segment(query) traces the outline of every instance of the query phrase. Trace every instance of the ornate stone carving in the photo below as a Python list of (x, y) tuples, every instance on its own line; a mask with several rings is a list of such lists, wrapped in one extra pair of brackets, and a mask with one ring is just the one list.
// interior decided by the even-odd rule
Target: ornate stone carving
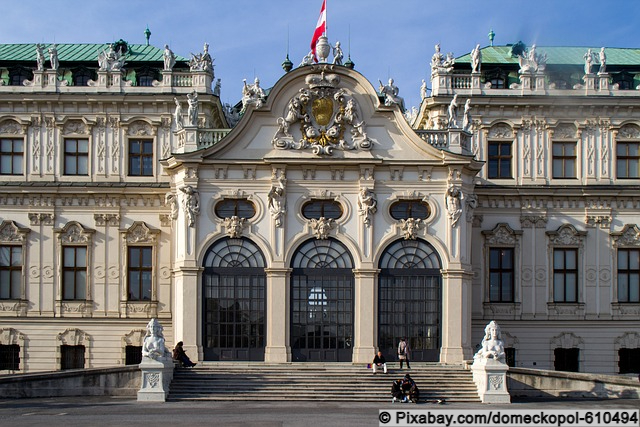
[(163, 334), (163, 328), (156, 318), (152, 318), (147, 325), (147, 331), (143, 341), (142, 356), (155, 360), (167, 360), (172, 356), (165, 346), (165, 340)]
[(556, 231), (548, 231), (547, 234), (549, 236), (549, 240), (552, 245), (565, 246), (581, 246), (587, 233), (578, 231), (575, 227), (569, 224), (565, 224)]
[(329, 219), (322, 217), (318, 219), (312, 219), (309, 221), (313, 231), (317, 238), (318, 239), (327, 239), (331, 230), (335, 227), (335, 220), (330, 218)]
[(173, 192), (169, 192), (165, 194), (165, 205), (169, 205), (171, 210), (170, 215), (170, 219), (174, 220), (178, 218), (178, 212), (179, 210), (178, 205), (178, 201), (176, 196)]
[(640, 139), (640, 126), (633, 124), (628, 124), (621, 127), (617, 135), (617, 139)]
[(62, 131), (64, 135), (70, 134), (74, 134), (89, 135), (89, 128), (85, 123), (80, 120), (68, 120), (64, 125)]
[(415, 240), (417, 237), (417, 233), (422, 225), (422, 219), (409, 218), (407, 219), (400, 219), (400, 226), (402, 233), (403, 231), (403, 236), (405, 240)]
[(484, 329), (485, 334), (481, 343), (481, 347), (474, 356), (474, 360), (479, 359), (494, 359), (503, 363), (505, 363), (504, 343), (501, 336), (501, 330), (499, 326), (495, 321), (491, 321)]
[(108, 225), (113, 226), (119, 226), (120, 216), (119, 214), (94, 214), (94, 218), (96, 226), (104, 226)]
[(488, 138), (505, 139), (513, 139), (513, 132), (512, 128), (508, 125), (503, 123), (499, 123), (491, 127), (488, 133)]
[(474, 210), (478, 207), (478, 199), (477, 195), (473, 194), (471, 194), (466, 197), (466, 203), (465, 201), (466, 209), (466, 218), (467, 222), (472, 222), (473, 220), (474, 215), (473, 214)]
[(160, 222), (162, 227), (171, 227), (172, 223), (172, 219), (170, 215), (166, 214), (159, 214), (159, 220)]
[(199, 195), (198, 191), (188, 184), (179, 188), (179, 190), (183, 192), (182, 203), (182, 207), (186, 216), (187, 220), (187, 225), (194, 228), (196, 216), (200, 214), (200, 202)]
[(25, 335), (13, 328), (4, 328), (0, 330), (0, 344), (5, 345), (18, 345), (23, 346)]
[(450, 185), (447, 191), (446, 197), (446, 201), (447, 215), (451, 222), (451, 226), (452, 228), (456, 227), (459, 219), (462, 213), (462, 204), (463, 194), (460, 187), (454, 185)]
[(23, 129), (21, 125), (15, 121), (11, 120), (6, 120), (0, 123), (0, 134), (21, 134), (23, 133)]
[(371, 222), (371, 218), (377, 211), (377, 200), (375, 195), (372, 191), (365, 187), (360, 190), (358, 197), (358, 214), (363, 217), (363, 222), (365, 226), (370, 226)]
[(86, 229), (79, 223), (75, 221), (71, 221), (65, 225), (62, 229), (56, 230), (56, 232), (60, 233), (59, 237), (61, 242), (64, 244), (72, 244), (76, 243), (89, 244), (91, 241), (92, 235), (96, 230)]
[(577, 131), (576, 127), (572, 124), (566, 123), (562, 123), (557, 125), (553, 132), (554, 139), (576, 139), (577, 137), (576, 135)]
[(612, 219), (612, 215), (586, 215), (585, 222), (587, 227), (597, 227), (598, 225), (602, 228), (607, 228), (610, 226)]
[(506, 245), (513, 246), (517, 244), (518, 242), (519, 235), (521, 235), (523, 231), (514, 231), (508, 224), (504, 223), (499, 223), (493, 230), (489, 231), (483, 231), (482, 234), (485, 235), (485, 240), (486, 244), (491, 245)]
[[(347, 150), (370, 150), (374, 141), (369, 139), (364, 130), (365, 124), (361, 116), (359, 105), (350, 92), (343, 88), (337, 88), (340, 81), (339, 75), (320, 73), (307, 76), (306, 81), (308, 88), (301, 89), (289, 102), (284, 116), (277, 119), (279, 127), (272, 141), (274, 147), (280, 149), (293, 149), (300, 150), (310, 148), (315, 155), (332, 155), (334, 149)], [(300, 123), (300, 130), (291, 128), (295, 123)], [(345, 135), (348, 129), (351, 137)]]
[(70, 328), (59, 334), (57, 336), (58, 341), (63, 345), (83, 345), (88, 346), (89, 341), (91, 340), (91, 336), (85, 332), (80, 329), (74, 328)]
[(614, 247), (640, 246), (640, 228), (635, 224), (626, 224), (621, 232), (615, 232), (611, 233), (612, 238), (614, 242)]
[(8, 220), (4, 220), (0, 225), (0, 242), (5, 243), (21, 243), (25, 242), (30, 230), (26, 228), (19, 227), (14, 221)]
[(152, 243), (156, 243), (158, 235), (160, 234), (160, 230), (154, 230), (147, 226), (146, 222), (139, 221), (135, 221), (124, 233), (124, 237), (127, 244)]
[(241, 237), (245, 224), (247, 220), (244, 218), (240, 218), (234, 215), (234, 216), (225, 219), (225, 226), (229, 237), (233, 238), (237, 238)]
[(136, 329), (131, 331), (127, 334), (122, 337), (122, 341), (123, 341), (125, 345), (138, 346), (142, 346), (145, 334), (145, 330), (141, 329)]
[(528, 215), (520, 217), (521, 227), (524, 228), (546, 228), (547, 221), (548, 221), (546, 217), (543, 216)]
[(151, 136), (155, 135), (154, 129), (149, 123), (139, 120), (134, 122), (129, 125), (127, 130), (127, 134), (131, 136)]

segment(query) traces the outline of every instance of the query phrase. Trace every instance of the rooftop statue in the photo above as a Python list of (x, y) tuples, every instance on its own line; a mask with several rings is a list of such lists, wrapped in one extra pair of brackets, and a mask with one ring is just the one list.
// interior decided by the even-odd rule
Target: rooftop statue
[(584, 70), (585, 74), (592, 74), (592, 67), (594, 60), (594, 55), (591, 49), (589, 48), (588, 50), (583, 56), (585, 62), (584, 66)]
[(465, 103), (465, 105), (463, 115), (463, 120), (462, 129), (465, 131), (470, 132), (471, 130), (472, 123), (471, 112), (470, 114), (471, 108), (471, 99), (467, 99)]
[(58, 70), (59, 64), (59, 62), (57, 50), (57, 46), (54, 42), (48, 49), (48, 51), (50, 59), (51, 70)]
[(422, 78), (422, 83), (420, 89), (421, 100), (424, 100), (426, 97), (427, 99), (427, 85), (425, 80), (423, 79)]
[(157, 360), (162, 360), (166, 358), (170, 358), (172, 356), (165, 346), (165, 339), (163, 335), (163, 327), (156, 318), (152, 318), (146, 326), (147, 331), (143, 341), (142, 352), (142, 356)]
[(39, 71), (43, 71), (44, 69), (45, 58), (44, 54), (43, 47), (40, 43), (36, 43), (36, 56), (37, 70)]
[(384, 103), (386, 106), (399, 105), (402, 111), (404, 111), (404, 99), (398, 96), (399, 88), (394, 84), (394, 80), (390, 78), (387, 85), (383, 85), (382, 81), (379, 80), (379, 89), (380, 93), (384, 95)]
[(188, 94), (187, 93), (188, 110), (187, 115), (189, 123), (188, 122), (189, 126), (197, 126), (199, 110), (198, 95), (195, 90)]
[(605, 74), (606, 72), (606, 63), (607, 59), (606, 56), (605, 49), (606, 48), (602, 47), (599, 54), (599, 59), (600, 65), (599, 69), (598, 74)]
[(174, 66), (176, 62), (176, 57), (174, 53), (172, 51), (167, 44), (165, 44), (164, 49), (163, 55), (164, 65), (164, 70), (167, 71), (171, 71)]
[(313, 51), (310, 51), (308, 54), (303, 57), (302, 61), (299, 66), (301, 66), (312, 65), (314, 62), (314, 55)]
[(546, 53), (542, 54), (538, 54), (536, 51), (536, 44), (532, 45), (528, 51), (523, 42), (518, 42), (513, 45), (511, 49), (511, 55), (517, 57), (519, 62), (520, 68), (519, 73), (532, 73), (545, 71), (546, 67), (547, 57)]
[(176, 106), (174, 113), (174, 120), (176, 127), (175, 129), (178, 130), (182, 129), (184, 127), (183, 116), (183, 110), (181, 104), (175, 96), (174, 99)]
[(206, 42), (203, 47), (203, 53), (199, 54), (195, 54), (191, 53), (192, 58), (189, 62), (191, 72), (192, 71), (202, 71), (209, 72), (214, 77), (214, 69), (213, 60), (209, 52), (209, 46)]
[(479, 44), (478, 43), (474, 49), (473, 49), (471, 53), (472, 65), (472, 73), (479, 73), (481, 70), (481, 64), (482, 56)]
[(474, 356), (474, 359), (494, 359), (505, 364), (505, 358), (504, 343), (501, 338), (501, 330), (499, 326), (495, 321), (491, 321), (485, 328), (485, 335), (481, 343), (481, 347)]
[(339, 65), (343, 65), (343, 52), (339, 41), (337, 41), (335, 46), (333, 49), (334, 59), (333, 64)]
[(107, 51), (103, 51), (98, 55), (99, 71), (121, 71), (126, 61), (125, 56), (120, 49), (116, 51), (114, 45), (110, 44)]
[(449, 105), (447, 110), (448, 116), (448, 128), (458, 128), (458, 120), (457, 111), (458, 107), (457, 100), (457, 94), (454, 94), (454, 96), (451, 101)]
[(449, 52), (446, 56), (442, 54), (440, 49), (440, 45), (439, 43), (435, 45), (435, 52), (432, 56), (431, 60), (431, 64), (432, 78), (434, 73), (439, 72), (448, 72), (452, 71), (455, 60), (453, 53)]
[(260, 108), (264, 104), (266, 97), (264, 90), (260, 86), (260, 80), (256, 77), (253, 84), (247, 85), (246, 79), (243, 80), (242, 99), (242, 105), (243, 103), (242, 112), (245, 111), (248, 105), (255, 105), (255, 108)]

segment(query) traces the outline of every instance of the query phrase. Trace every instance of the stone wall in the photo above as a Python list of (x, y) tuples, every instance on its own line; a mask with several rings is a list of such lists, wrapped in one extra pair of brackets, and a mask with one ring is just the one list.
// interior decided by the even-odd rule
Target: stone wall
[(528, 369), (524, 368), (510, 368), (507, 373), (508, 389), (512, 397), (543, 398), (621, 398), (636, 399), (640, 398), (640, 383), (635, 376), (620, 376), (580, 373)]
[(73, 370), (32, 374), (22, 374), (0, 377), (0, 398), (60, 397), (65, 396), (126, 396), (135, 397), (137, 392), (140, 387), (141, 375), (138, 364), (124, 367), (95, 369)]

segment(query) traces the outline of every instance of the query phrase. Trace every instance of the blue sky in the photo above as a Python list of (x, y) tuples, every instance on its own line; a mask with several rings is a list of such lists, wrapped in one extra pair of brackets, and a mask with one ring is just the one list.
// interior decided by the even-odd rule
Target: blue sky
[[(640, 0), (539, 0), (528, 2), (464, 0), (328, 0), (328, 34), (331, 44), (340, 41), (346, 54), (349, 50), (358, 70), (377, 87), (377, 81), (394, 78), (408, 106), (418, 105), (421, 80), (429, 78), (429, 61), (436, 43), (441, 43), (443, 53), (453, 52), (456, 57), (468, 53), (478, 42), (483, 46), (490, 44), (487, 35), (491, 28), (496, 34), (494, 44), (502, 45), (522, 40), (526, 45), (640, 47)], [(260, 77), (263, 87), (270, 87), (284, 74), (281, 65), (287, 52), (287, 39), (290, 59), (297, 66), (308, 51), (311, 37), (319, 14), (321, 0), (202, 0), (146, 1), (132, 0), (47, 2), (24, 0), (3, 8), (0, 43), (107, 43), (121, 38), (131, 43), (144, 43), (144, 31), (147, 24), (151, 32), (151, 44), (161, 47), (167, 42), (175, 53), (188, 57), (190, 52), (201, 52), (203, 43), (208, 42), (215, 61), (215, 76), (222, 79), (222, 102), (235, 103), (240, 99), (242, 80)]]

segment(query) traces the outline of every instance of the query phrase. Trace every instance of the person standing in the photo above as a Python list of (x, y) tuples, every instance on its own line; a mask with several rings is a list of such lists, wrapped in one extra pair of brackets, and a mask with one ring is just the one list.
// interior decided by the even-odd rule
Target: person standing
[(372, 364), (373, 374), (375, 375), (378, 368), (382, 367), (385, 374), (387, 374), (387, 369), (386, 360), (381, 351), (378, 351), (378, 352), (374, 358)]
[(400, 340), (398, 347), (398, 357), (400, 364), (400, 369), (404, 368), (402, 363), (406, 361), (407, 369), (411, 369), (409, 361), (410, 351), (409, 343), (403, 336)]

